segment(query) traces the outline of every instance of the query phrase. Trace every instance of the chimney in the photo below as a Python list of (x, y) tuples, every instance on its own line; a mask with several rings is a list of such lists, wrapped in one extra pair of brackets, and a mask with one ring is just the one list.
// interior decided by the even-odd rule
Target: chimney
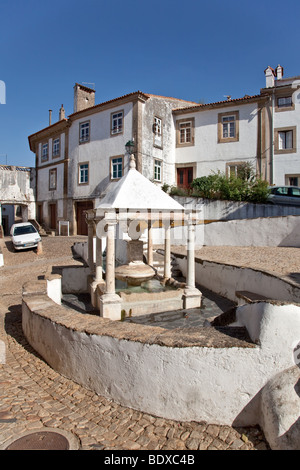
[(63, 106), (63, 104), (62, 104), (60, 109), (59, 112), (59, 121), (63, 120), (64, 118), (65, 120), (65, 110)]
[(49, 110), (49, 126), (51, 126), (52, 122), (52, 110)]
[(95, 105), (95, 90), (87, 87), (83, 85), (76, 83), (74, 87), (74, 113), (81, 110), (86, 109)]
[(265, 68), (264, 74), (265, 72), (266, 82), (266, 88), (274, 87), (275, 83), (275, 74), (274, 69), (272, 69), (269, 65), (266, 70)]
[(277, 80), (281, 80), (283, 77), (283, 67), (279, 65), (278, 65), (276, 69), (276, 72)]

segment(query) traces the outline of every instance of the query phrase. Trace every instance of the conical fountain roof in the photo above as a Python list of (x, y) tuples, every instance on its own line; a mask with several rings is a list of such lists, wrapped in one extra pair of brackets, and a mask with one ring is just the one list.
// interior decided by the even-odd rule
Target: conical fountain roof
[(97, 207), (97, 209), (107, 210), (112, 209), (147, 210), (174, 211), (184, 211), (184, 207), (166, 193), (159, 187), (154, 184), (140, 173), (136, 170), (134, 161), (132, 157), (130, 164), (130, 170), (117, 182), (112, 190), (108, 192), (101, 202)]

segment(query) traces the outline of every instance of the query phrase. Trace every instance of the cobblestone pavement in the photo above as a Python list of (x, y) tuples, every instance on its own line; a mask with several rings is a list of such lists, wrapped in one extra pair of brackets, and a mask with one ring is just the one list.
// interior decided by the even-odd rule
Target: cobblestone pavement
[[(78, 439), (79, 449), (86, 450), (208, 450), (240, 450), (269, 449), (260, 428), (235, 428), (228, 426), (195, 422), (179, 422), (161, 418), (127, 408), (96, 394), (65, 378), (50, 368), (32, 349), (23, 336), (21, 324), (21, 285), (30, 278), (36, 278), (41, 275), (49, 264), (65, 264), (61, 261), (72, 263), (69, 245), (69, 252), (66, 240), (60, 241), (60, 237), (43, 240), (43, 256), (39, 259), (36, 253), (24, 253), (18, 258), (19, 253), (14, 254), (4, 246), (3, 253), (8, 265), (0, 268), (0, 285), (1, 293), (0, 316), (0, 338), (5, 344), (6, 358), (0, 366), (0, 447), (11, 440), (27, 432), (36, 432), (48, 429), (71, 433)], [(67, 240), (71, 245), (74, 240)]]

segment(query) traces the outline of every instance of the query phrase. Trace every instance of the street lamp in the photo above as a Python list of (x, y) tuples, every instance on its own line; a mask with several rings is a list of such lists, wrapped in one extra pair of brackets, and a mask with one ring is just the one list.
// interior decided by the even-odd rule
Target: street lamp
[(134, 145), (134, 141), (132, 140), (130, 140), (126, 143), (125, 148), (126, 150), (129, 155), (131, 155), (133, 152)]

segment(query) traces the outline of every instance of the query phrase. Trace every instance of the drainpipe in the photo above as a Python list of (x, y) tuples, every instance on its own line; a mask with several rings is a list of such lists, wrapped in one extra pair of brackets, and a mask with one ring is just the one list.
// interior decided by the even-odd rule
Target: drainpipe
[(274, 182), (274, 136), (274, 119), (275, 99), (275, 91), (273, 88), (272, 95), (272, 107), (271, 126), (271, 153), (270, 158), (271, 156), (270, 167), (270, 184), (272, 185)]

